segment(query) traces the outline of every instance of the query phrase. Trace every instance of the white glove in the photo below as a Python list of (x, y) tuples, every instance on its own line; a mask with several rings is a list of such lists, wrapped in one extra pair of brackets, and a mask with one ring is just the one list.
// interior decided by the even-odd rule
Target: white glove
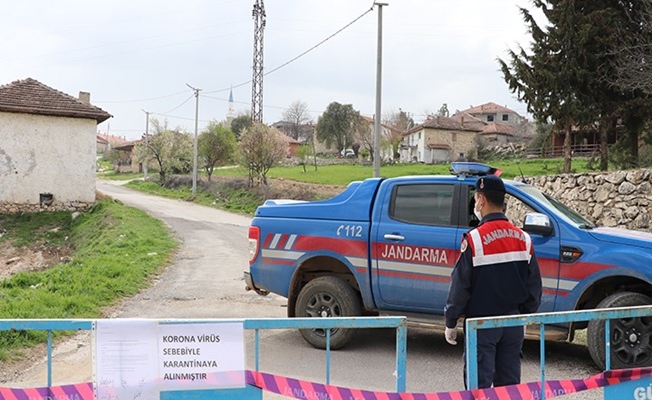
[(456, 339), (457, 337), (457, 328), (450, 328), (446, 327), (445, 330), (445, 338), (448, 343), (452, 345), (456, 345), (457, 343)]

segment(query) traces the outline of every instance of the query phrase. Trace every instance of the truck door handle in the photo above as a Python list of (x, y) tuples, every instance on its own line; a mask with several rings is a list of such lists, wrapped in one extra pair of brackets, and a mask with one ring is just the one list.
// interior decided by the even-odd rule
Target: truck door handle
[(384, 239), (390, 240), (401, 241), (405, 240), (405, 237), (401, 235), (391, 234), (385, 234), (384, 237)]

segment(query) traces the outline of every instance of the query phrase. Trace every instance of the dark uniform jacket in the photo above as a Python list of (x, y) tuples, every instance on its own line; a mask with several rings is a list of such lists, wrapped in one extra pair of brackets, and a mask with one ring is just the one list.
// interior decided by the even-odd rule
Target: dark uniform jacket
[(445, 308), (446, 326), (453, 329), (456, 325), (458, 318), (463, 316), (467, 318), (532, 313), (536, 312), (541, 300), (542, 285), (540, 271), (529, 235), (508, 221), (504, 213), (493, 213), (485, 216), (478, 226), (465, 234), (462, 241), (460, 256), (453, 270), (450, 290)]

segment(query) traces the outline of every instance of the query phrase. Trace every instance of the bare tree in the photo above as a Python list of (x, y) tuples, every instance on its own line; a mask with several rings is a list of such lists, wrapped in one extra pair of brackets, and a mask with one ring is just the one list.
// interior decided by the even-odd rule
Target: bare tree
[(254, 123), (251, 127), (243, 131), (240, 138), (240, 152), (249, 171), (249, 185), (253, 187), (255, 179), (257, 184), (268, 185), (266, 176), (270, 168), (277, 164), (287, 156), (288, 152), (288, 142), (285, 135), (276, 129), (260, 123)]
[(295, 139), (299, 139), (303, 127), (312, 121), (308, 111), (308, 104), (300, 100), (296, 100), (283, 112), (282, 117), (284, 121), (290, 123), (290, 135)]
[(373, 162), (374, 150), (374, 130), (373, 119), (371, 122), (358, 114), (354, 119), (352, 124), (354, 135), (354, 139), (360, 146), (362, 148), (368, 151)]
[[(626, 91), (639, 90), (648, 95), (652, 95), (652, 3), (648, 1), (636, 2), (637, 9), (628, 10), (627, 17), (628, 24), (615, 25), (615, 41), (612, 56), (615, 61), (615, 73), (603, 72), (602, 79), (609, 84)], [(635, 25), (636, 31), (630, 28)]]
[(400, 157), (399, 151), (398, 151), (404, 135), (414, 126), (414, 121), (410, 114), (400, 109), (399, 111), (390, 113), (384, 123), (387, 127), (386, 138), (392, 149), (392, 154), (395, 160)]
[[(157, 119), (151, 119), (153, 133), (148, 139), (148, 143), (149, 153), (152, 159), (156, 161), (159, 167), (159, 180), (161, 184), (169, 174), (190, 172), (192, 165), (192, 159), (193, 147), (191, 135), (182, 131), (180, 128), (170, 129), (165, 121), (162, 125)], [(137, 154), (144, 154), (148, 153), (144, 149), (144, 144), (136, 146), (134, 152)]]

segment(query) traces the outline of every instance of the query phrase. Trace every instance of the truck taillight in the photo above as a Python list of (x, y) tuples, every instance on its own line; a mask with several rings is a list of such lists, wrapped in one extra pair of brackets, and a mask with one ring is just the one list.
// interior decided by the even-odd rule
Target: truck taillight
[(250, 258), (249, 263), (252, 264), (255, 260), (258, 254), (260, 239), (260, 228), (255, 226), (250, 226), (249, 229), (248, 240), (249, 238), (249, 250)]

